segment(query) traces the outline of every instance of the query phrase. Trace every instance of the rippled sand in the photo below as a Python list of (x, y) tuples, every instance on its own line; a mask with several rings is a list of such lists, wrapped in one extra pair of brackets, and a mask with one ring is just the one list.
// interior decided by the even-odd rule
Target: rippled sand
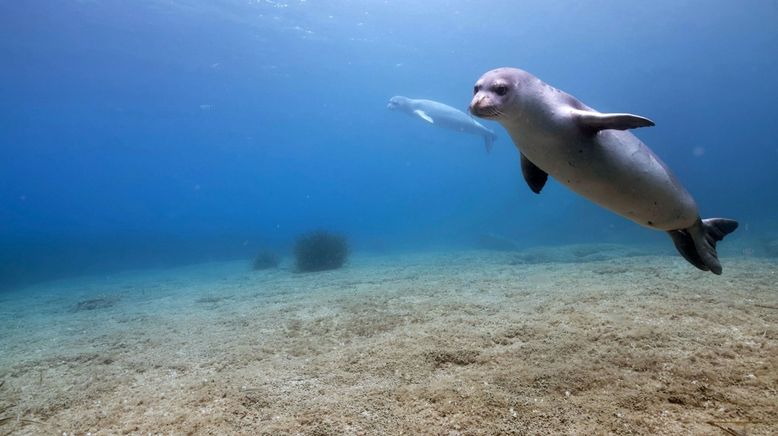
[(296, 274), (284, 269), (251, 273), (245, 261), (54, 282), (0, 297), (0, 434), (147, 434), (602, 434), (728, 434), (713, 424), (751, 435), (778, 434), (778, 260), (726, 257), (723, 277), (695, 270), (678, 257), (642, 255), (628, 248), (609, 246), (577, 246), (524, 252), (471, 251), (355, 258), (346, 269), (326, 273)]

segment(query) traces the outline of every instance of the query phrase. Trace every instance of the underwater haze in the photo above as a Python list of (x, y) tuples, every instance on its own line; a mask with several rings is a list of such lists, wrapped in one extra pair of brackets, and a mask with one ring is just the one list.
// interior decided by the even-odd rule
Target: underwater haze
[[(770, 435), (778, 418), (775, 389), (778, 351), (778, 138), (778, 2), (767, 0), (730, 1), (288, 0), (0, 0), (0, 307), (0, 434), (84, 433), (359, 434), (396, 433), (417, 434), (699, 434), (727, 428)], [(719, 277), (696, 269), (679, 256), (667, 234), (642, 227), (594, 204), (551, 178), (539, 195), (523, 180), (517, 148), (500, 123), (477, 119), (498, 136), (490, 153), (482, 138), (440, 128), (386, 107), (393, 95), (437, 101), (467, 113), (476, 80), (487, 71), (503, 66), (520, 68), (602, 112), (638, 114), (657, 125), (631, 131), (668, 165), (698, 204), (701, 216), (734, 218), (741, 226), (717, 247), (725, 275)], [(346, 237), (350, 256), (342, 269), (302, 275), (294, 269), (294, 245), (300, 235), (322, 229)], [(251, 263), (259, 252), (271, 253), (268, 270), (252, 271)]]
[(570, 2), (258, 1), (82, 1), (22, 2), (0, 2), (1, 87), (3, 98), (0, 137), (0, 232), (3, 282), (90, 271), (245, 256), (266, 244), (284, 246), (302, 231), (323, 227), (347, 233), (357, 247), (389, 249), (468, 244), (475, 234), (488, 231), (509, 236), (528, 246), (588, 241), (665, 243), (664, 238), (594, 206), (552, 181), (540, 197), (529, 191), (521, 178), (516, 149), (499, 124), (484, 122), (499, 135), (494, 152), (487, 155), (476, 138), (431, 128), (385, 109), (391, 95), (433, 99), (466, 111), (475, 80), (485, 71), (502, 66), (520, 67), (602, 111), (637, 113), (655, 120), (657, 126), (636, 133), (665, 161), (700, 204), (704, 216), (735, 217), (753, 233), (775, 231), (778, 152), (773, 127), (778, 81), (777, 5), (771, 1), (732, 2)]

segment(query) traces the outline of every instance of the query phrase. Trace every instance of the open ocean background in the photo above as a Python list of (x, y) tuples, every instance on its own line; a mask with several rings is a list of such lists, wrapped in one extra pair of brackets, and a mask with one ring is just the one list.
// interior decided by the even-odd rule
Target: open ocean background
[(697, 200), (704, 217), (719, 216), (738, 219), (742, 227), (723, 244), (742, 248), (743, 254), (763, 253), (762, 241), (775, 240), (778, 229), (778, 143), (775, 132), (778, 85), (778, 4), (774, 1), (556, 1), (226, 1), (0, 0), (0, 288), (12, 289), (51, 278), (226, 259), (250, 258), (263, 246), (286, 251), (299, 233), (322, 227), (347, 234), (356, 253), (436, 250), (474, 246), (480, 234), (489, 232), (516, 240), (522, 246), (601, 242), (658, 246), (672, 254), (670, 239), (602, 210), (551, 181), (540, 196), (531, 193), (521, 177), (517, 151), (500, 125), (483, 122), (499, 134), (493, 153), (486, 155), (480, 139), (436, 129), (385, 108), (392, 95), (434, 99), (465, 110), (477, 77), (500, 65), (523, 68), (601, 111), (634, 113), (654, 119), (656, 127), (636, 132), (669, 166)]

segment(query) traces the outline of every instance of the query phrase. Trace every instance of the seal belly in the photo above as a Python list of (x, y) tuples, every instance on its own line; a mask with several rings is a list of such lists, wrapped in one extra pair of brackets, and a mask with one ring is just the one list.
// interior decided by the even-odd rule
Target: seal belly
[(547, 142), (543, 148), (532, 150), (527, 154), (531, 161), (536, 154), (539, 162), (533, 162), (562, 184), (597, 204), (646, 227), (662, 230), (674, 230), (692, 226), (698, 217), (697, 207), (693, 199), (658, 157), (636, 137), (628, 131), (604, 130), (589, 138), (579, 138), (566, 142)]

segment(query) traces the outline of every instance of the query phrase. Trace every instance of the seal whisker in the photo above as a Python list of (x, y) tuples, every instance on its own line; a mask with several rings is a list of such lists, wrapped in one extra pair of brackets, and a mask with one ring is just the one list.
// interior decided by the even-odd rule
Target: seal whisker
[(497, 118), (501, 117), (505, 114), (504, 113), (498, 109), (493, 107), (485, 108), (484, 115), (491, 118)]

